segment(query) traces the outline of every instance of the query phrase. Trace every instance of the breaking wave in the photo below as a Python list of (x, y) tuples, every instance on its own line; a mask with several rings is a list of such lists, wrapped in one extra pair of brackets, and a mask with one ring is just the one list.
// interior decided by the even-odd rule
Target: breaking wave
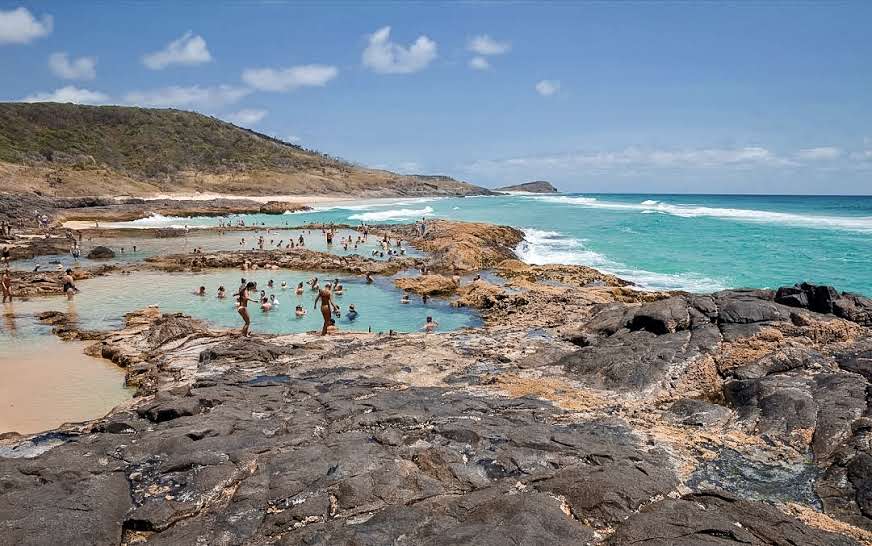
[(686, 218), (708, 217), (731, 220), (764, 223), (772, 223), (811, 228), (838, 229), (865, 232), (872, 232), (872, 216), (822, 216), (749, 209), (710, 207), (693, 205), (663, 203), (655, 200), (646, 200), (639, 203), (625, 203), (609, 201), (600, 201), (596, 198), (567, 196), (523, 196), (525, 198), (548, 202), (604, 209), (639, 211), (645, 214), (660, 213)]
[(525, 240), (520, 243), (515, 251), (522, 260), (531, 264), (572, 264), (589, 266), (633, 282), (641, 289), (650, 290), (683, 290), (691, 292), (705, 293), (725, 289), (728, 285), (721, 281), (691, 272), (678, 274), (666, 274), (631, 268), (594, 251), (585, 248), (583, 240), (568, 237), (558, 232), (524, 228)]
[(352, 220), (369, 221), (380, 221), (401, 220), (429, 216), (433, 214), (434, 210), (432, 207), (428, 206), (422, 209), (395, 209), (383, 211), (367, 212), (352, 215), (347, 218)]

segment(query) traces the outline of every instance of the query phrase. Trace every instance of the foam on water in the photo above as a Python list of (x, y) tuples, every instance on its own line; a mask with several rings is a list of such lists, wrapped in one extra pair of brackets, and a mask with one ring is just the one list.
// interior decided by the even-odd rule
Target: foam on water
[(685, 218), (708, 217), (741, 221), (784, 224), (793, 226), (832, 229), (840, 229), (864, 232), (872, 232), (872, 216), (821, 216), (751, 209), (709, 207), (690, 204), (670, 204), (652, 200), (646, 200), (639, 203), (628, 203), (608, 201), (601, 201), (595, 198), (570, 196), (528, 196), (528, 198), (546, 202), (605, 209), (626, 210), (639, 210), (647, 214), (659, 212)]
[(192, 218), (188, 217), (166, 216), (156, 213), (151, 213), (148, 217), (126, 222), (110, 222), (102, 223), (100, 227), (143, 228), (153, 228), (157, 227), (166, 228), (175, 228), (182, 229), (186, 227), (193, 229), (195, 228), (210, 227), (191, 222)]
[(423, 217), (432, 215), (434, 211), (433, 207), (428, 206), (422, 209), (394, 209), (383, 211), (354, 214), (348, 217), (350, 219), (364, 221), (379, 221), (402, 220)]
[(524, 228), (525, 241), (519, 244), (515, 251), (522, 260), (531, 264), (570, 264), (590, 266), (633, 282), (643, 289), (650, 290), (686, 290), (692, 292), (709, 292), (726, 289), (726, 283), (692, 272), (677, 274), (666, 274), (630, 268), (599, 253), (585, 248), (583, 240), (568, 237), (558, 232)]

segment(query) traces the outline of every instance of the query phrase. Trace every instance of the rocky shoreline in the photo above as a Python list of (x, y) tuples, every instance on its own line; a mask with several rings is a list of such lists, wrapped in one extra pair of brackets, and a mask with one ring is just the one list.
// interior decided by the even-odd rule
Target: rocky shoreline
[[(390, 274), (411, 267), (428, 273), (396, 280), (403, 289), (451, 297), (482, 312), (484, 327), (437, 334), (257, 335), (249, 340), (182, 315), (165, 315), (155, 308), (129, 314), (124, 328), (110, 333), (81, 331), (70, 317), (53, 313), (43, 317), (64, 338), (90, 340), (90, 350), (123, 366), (138, 398), (104, 418), (25, 438), (11, 435), (0, 443), (0, 535), (12, 543), (171, 544), (634, 544), (871, 544), (872, 533), (872, 299), (806, 284), (774, 290), (729, 290), (709, 295), (639, 292), (620, 279), (581, 266), (531, 266), (517, 261), (512, 251), (523, 234), (497, 225), (434, 222), (423, 239), (414, 235), (414, 225), (389, 228), (428, 255), (385, 262), (309, 251), (201, 253), (156, 257), (141, 267), (174, 270), (250, 265)], [(455, 280), (487, 268), (499, 277)]]

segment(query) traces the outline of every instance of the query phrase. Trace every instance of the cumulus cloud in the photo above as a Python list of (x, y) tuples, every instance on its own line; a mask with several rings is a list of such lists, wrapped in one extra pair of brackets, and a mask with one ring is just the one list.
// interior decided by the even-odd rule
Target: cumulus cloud
[(141, 91), (133, 91), (125, 94), (125, 103), (138, 106), (149, 107), (163, 107), (194, 108), (208, 110), (217, 109), (227, 105), (236, 103), (244, 97), (251, 93), (250, 89), (228, 85), (210, 86), (201, 86), (196, 85), (188, 87), (173, 86)]
[(267, 68), (255, 68), (243, 70), (242, 80), (255, 89), (266, 91), (287, 91), (303, 87), (324, 86), (338, 75), (338, 69), (334, 66), (311, 64), (279, 69)]
[(27, 44), (36, 39), (47, 36), (53, 30), (53, 20), (51, 15), (43, 15), (41, 19), (36, 19), (29, 10), (23, 7), (7, 11), (0, 10), (0, 44)]
[(21, 99), (22, 102), (50, 102), (65, 103), (88, 104), (99, 104), (106, 103), (109, 99), (108, 95), (101, 92), (78, 88), (72, 85), (60, 88), (52, 92), (38, 92)]
[(681, 150), (646, 150), (635, 148), (609, 152), (578, 152), (514, 158), (498, 160), (481, 160), (466, 166), (469, 171), (483, 173), (496, 173), (521, 169), (529, 169), (538, 172), (606, 171), (616, 169), (685, 168), (747, 167), (754, 166), (796, 166), (795, 162), (780, 156), (765, 148), (759, 147), (746, 147), (733, 149), (720, 149), (716, 148)]
[(504, 54), (511, 50), (511, 43), (497, 41), (485, 34), (476, 36), (470, 40), (467, 46), (468, 50), (481, 56), (500, 55)]
[(817, 147), (815, 148), (811, 148), (800, 150), (797, 154), (798, 158), (806, 160), (831, 160), (839, 158), (842, 154), (842, 150), (835, 147)]
[(237, 125), (247, 126), (256, 124), (266, 116), (268, 112), (262, 109), (242, 109), (242, 110), (222, 116), (225, 119)]
[(51, 70), (56, 76), (66, 79), (91, 80), (96, 77), (96, 66), (97, 60), (93, 57), (82, 57), (71, 60), (66, 52), (57, 52), (49, 55), (49, 66)]
[(180, 38), (169, 43), (164, 49), (144, 55), (142, 60), (146, 67), (155, 70), (159, 70), (173, 64), (186, 65), (195, 65), (210, 62), (212, 58), (205, 40), (200, 36), (188, 31)]
[(477, 56), (470, 59), (469, 63), (469, 67), (478, 70), (487, 70), (491, 67), (488, 61), (485, 57)]
[(535, 84), (535, 89), (540, 95), (545, 96), (550, 96), (556, 94), (560, 89), (560, 82), (556, 80), (542, 80)]
[(419, 36), (410, 46), (404, 46), (390, 41), (391, 26), (385, 26), (369, 36), (367, 45), (362, 54), (363, 65), (377, 73), (384, 74), (405, 74), (417, 72), (427, 67), (437, 56), (437, 43), (424, 35)]

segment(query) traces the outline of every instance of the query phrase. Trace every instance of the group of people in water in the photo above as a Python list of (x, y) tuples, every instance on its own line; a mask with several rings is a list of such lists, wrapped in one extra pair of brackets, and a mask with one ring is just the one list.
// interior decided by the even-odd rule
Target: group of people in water
[[(323, 321), (321, 336), (336, 331), (336, 320), (342, 317), (343, 312), (336, 298), (345, 295), (345, 288), (340, 279), (336, 278), (322, 285), (318, 277), (313, 276), (308, 282), (299, 282), (293, 290), (297, 297), (302, 297), (307, 290), (315, 293), (313, 309), (320, 310)], [(258, 283), (241, 277), (239, 287), (232, 295), (238, 313), (243, 320), (242, 337), (250, 334), (251, 317), (248, 305), (252, 303), (264, 313), (275, 311), (280, 307), (280, 299), (273, 293), (267, 295), (266, 290), (258, 289)], [(355, 321), (360, 314), (354, 304), (349, 304), (344, 314), (349, 323)], [(429, 315), (422, 330), (426, 332), (434, 332), (439, 324)], [(299, 320), (307, 315), (307, 309), (299, 302), (293, 312)], [(216, 297), (220, 299), (228, 298), (228, 292), (223, 285), (218, 287)], [(208, 296), (206, 286), (201, 286), (193, 292), (200, 297)], [(278, 287), (282, 292), (291, 289), (286, 281), (281, 281)], [(400, 301), (401, 305), (410, 303), (409, 293), (404, 293)], [(266, 289), (273, 290), (277, 286), (271, 278), (267, 283)], [(372, 277), (368, 272), (364, 278), (368, 284), (374, 282)], [(428, 297), (424, 295), (423, 302), (427, 303)]]

